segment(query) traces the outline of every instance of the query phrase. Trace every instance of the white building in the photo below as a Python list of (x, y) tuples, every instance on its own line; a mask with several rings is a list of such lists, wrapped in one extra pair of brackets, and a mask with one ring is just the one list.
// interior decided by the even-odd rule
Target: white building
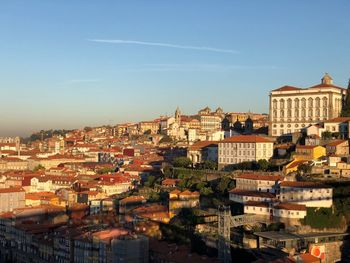
[(253, 201), (254, 202), (264, 202), (269, 203), (274, 201), (276, 197), (274, 194), (266, 192), (249, 191), (247, 190), (234, 189), (229, 191), (229, 198), (230, 200), (235, 202), (244, 204), (244, 203)]
[(320, 84), (307, 88), (302, 88), (290, 86), (286, 86), (270, 91), (270, 106), (269, 110), (270, 114), (270, 118), (269, 135), (274, 136), (279, 136), (298, 132), (302, 129), (312, 124), (329, 119), (339, 117), (342, 109), (342, 105), (347, 91), (343, 88), (333, 84), (333, 79), (326, 73), (322, 79)]
[(305, 205), (301, 205), (289, 203), (267, 204), (269, 203), (259, 202), (250, 201), (244, 204), (244, 213), (247, 214), (253, 214), (257, 215), (270, 216), (282, 218), (295, 219), (303, 219), (307, 214), (306, 206)]
[(278, 183), (284, 180), (284, 178), (280, 176), (275, 176), (256, 174), (243, 174), (236, 177), (236, 189), (253, 191), (264, 192), (268, 192), (275, 193), (277, 188), (278, 188)]
[(282, 202), (288, 202), (305, 205), (307, 207), (324, 207), (328, 208), (332, 206), (332, 200), (333, 192), (332, 188), (318, 183), (310, 182), (300, 182), (284, 181), (280, 183), (280, 192), (277, 198)]
[(262, 159), (269, 160), (273, 155), (273, 142), (266, 138), (260, 136), (250, 135), (241, 135), (227, 138), (219, 142), (218, 152), (219, 154), (218, 160), (219, 168), (222, 168), (226, 166), (231, 164), (235, 164), (247, 161), (257, 161)]

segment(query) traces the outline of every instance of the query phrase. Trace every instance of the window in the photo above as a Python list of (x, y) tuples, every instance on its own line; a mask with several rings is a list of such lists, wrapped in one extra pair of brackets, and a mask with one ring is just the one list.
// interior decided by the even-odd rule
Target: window
[(314, 99), (310, 98), (308, 100), (308, 106), (309, 108), (313, 108), (313, 100)]
[(283, 109), (285, 107), (284, 100), (285, 99), (281, 99), (280, 102), (280, 108)]
[(306, 106), (306, 100), (304, 97), (301, 101), (301, 107), (305, 108)]
[(294, 104), (295, 108), (299, 108), (299, 100), (297, 97), (294, 101)]

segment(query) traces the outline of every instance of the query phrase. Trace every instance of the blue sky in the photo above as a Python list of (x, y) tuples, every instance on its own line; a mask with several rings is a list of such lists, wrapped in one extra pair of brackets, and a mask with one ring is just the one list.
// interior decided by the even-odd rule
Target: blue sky
[(318, 83), (324, 72), (329, 72), (337, 85), (346, 86), (350, 73), (350, 15), (350, 1), (344, 0), (329, 1), (317, 0), (282, 1), (184, 0), (170, 1), (160, 0), (96, 1), (84, 0), (66, 1), (3, 0), (0, 4), (0, 135), (25, 135), (37, 130), (51, 128), (72, 128), (153, 119), (162, 114), (172, 114), (178, 105), (184, 113), (190, 114), (207, 105), (213, 108), (220, 106), (226, 111), (245, 111), (268, 112), (268, 94), (270, 90), (286, 84), (304, 87)]

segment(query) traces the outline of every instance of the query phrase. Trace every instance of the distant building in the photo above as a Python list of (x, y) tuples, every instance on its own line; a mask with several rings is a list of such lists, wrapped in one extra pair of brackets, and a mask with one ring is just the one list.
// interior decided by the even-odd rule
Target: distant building
[(13, 211), (14, 209), (21, 208), (25, 207), (25, 193), (24, 189), (20, 188), (16, 188), (14, 187), (12, 188), (8, 188), (0, 189), (0, 213)]
[(212, 141), (199, 141), (188, 147), (187, 153), (187, 157), (191, 159), (192, 163), (195, 164), (200, 163), (206, 161), (210, 161), (217, 162), (218, 154), (218, 142)]
[(302, 88), (290, 86), (286, 86), (270, 91), (270, 115), (269, 134), (271, 136), (281, 136), (297, 132), (311, 124), (315, 124), (319, 122), (334, 118), (339, 117), (342, 109), (342, 105), (346, 94), (346, 89), (333, 84), (333, 79), (326, 73), (322, 79), (321, 83), (308, 88)]

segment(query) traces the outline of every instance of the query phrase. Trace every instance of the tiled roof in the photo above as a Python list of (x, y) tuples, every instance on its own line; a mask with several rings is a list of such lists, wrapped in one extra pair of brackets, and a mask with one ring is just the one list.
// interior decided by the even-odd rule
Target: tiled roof
[(303, 188), (332, 188), (330, 187), (319, 183), (313, 182), (308, 182), (290, 181), (284, 181), (280, 183), (281, 188), (282, 187), (286, 187)]
[(328, 84), (323, 83), (319, 84), (309, 87), (309, 89), (322, 88), (338, 88), (336, 89), (346, 90), (342, 87), (331, 84)]
[(246, 173), (248, 174), (242, 174), (236, 177), (238, 179), (246, 179), (253, 180), (270, 181), (281, 181), (285, 178), (281, 176), (272, 175), (256, 174), (252, 174)]
[(192, 145), (187, 149), (193, 151), (199, 150), (205, 147), (212, 146), (210, 147), (214, 147), (218, 145), (218, 142), (216, 141), (201, 141), (197, 142)]
[(9, 188), (1, 188), (0, 190), (0, 194), (3, 193), (10, 193), (21, 192), (25, 192), (25, 190), (23, 188), (19, 187), (11, 187)]
[(331, 119), (323, 121), (326, 123), (337, 123), (346, 122), (350, 121), (350, 117), (338, 117)]
[(233, 189), (229, 191), (230, 193), (243, 196), (251, 196), (255, 197), (270, 198), (275, 198), (275, 195), (271, 193), (265, 192), (252, 191), (237, 189)]
[(347, 140), (334, 140), (330, 142), (326, 145), (329, 146), (336, 146), (345, 142), (347, 142)]
[(302, 89), (297, 87), (291, 86), (285, 85), (287, 86), (283, 86), (277, 89), (271, 91), (290, 91), (298, 90)]
[(264, 207), (268, 208), (269, 206), (269, 204), (265, 202), (251, 201), (249, 201), (245, 203), (244, 206), (251, 206), (260, 207)]
[(306, 211), (306, 207), (307, 206), (303, 205), (288, 203), (280, 203), (274, 206), (275, 209), (289, 210)]
[(218, 142), (221, 143), (231, 142), (236, 143), (242, 143), (246, 142), (251, 143), (255, 143), (259, 142), (264, 143), (269, 143), (267, 142), (273, 143), (273, 141), (264, 137), (253, 135), (241, 135), (237, 136), (234, 136), (227, 138), (222, 141)]

